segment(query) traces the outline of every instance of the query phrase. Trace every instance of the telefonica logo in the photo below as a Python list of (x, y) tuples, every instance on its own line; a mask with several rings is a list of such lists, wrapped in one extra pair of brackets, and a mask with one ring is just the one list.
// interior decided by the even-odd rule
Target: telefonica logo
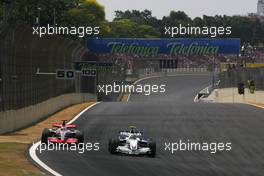
[(198, 45), (198, 43), (192, 43), (188, 45), (186, 45), (179, 43), (169, 43), (166, 47), (170, 49), (170, 55), (214, 55), (218, 54), (219, 48), (219, 46), (211, 46), (207, 44), (205, 45)]
[(113, 54), (119, 53), (126, 54), (134, 54), (142, 56), (157, 55), (159, 52), (159, 47), (157, 46), (142, 46), (134, 43), (130, 44), (126, 44), (117, 42), (111, 42), (107, 44), (107, 47), (111, 48), (111, 51), (109, 51)]
[[(203, 45), (197, 44), (199, 43), (184, 44), (176, 42), (172, 42), (167, 44), (168, 54), (173, 55), (214, 55), (218, 54), (219, 48), (219, 46), (214, 46), (207, 44)], [(109, 42), (107, 45), (108, 49), (109, 47), (112, 54), (128, 54), (144, 56), (151, 56), (158, 55), (160, 52), (160, 47), (158, 46), (148, 46), (150, 45), (145, 46), (139, 45), (135, 43), (130, 44), (126, 44), (118, 42)]]

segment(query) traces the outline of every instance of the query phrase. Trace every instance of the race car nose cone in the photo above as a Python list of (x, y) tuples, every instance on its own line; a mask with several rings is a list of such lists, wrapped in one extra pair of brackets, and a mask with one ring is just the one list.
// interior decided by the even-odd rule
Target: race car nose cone
[(137, 140), (131, 140), (130, 143), (130, 149), (133, 150), (137, 150)]

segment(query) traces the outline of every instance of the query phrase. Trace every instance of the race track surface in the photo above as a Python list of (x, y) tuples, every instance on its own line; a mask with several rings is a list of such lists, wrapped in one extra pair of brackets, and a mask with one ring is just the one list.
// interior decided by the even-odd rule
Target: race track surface
[[(84, 130), (86, 142), (100, 142), (100, 151), (85, 152), (83, 155), (76, 152), (45, 152), (38, 155), (40, 159), (53, 169), (59, 173), (66, 176), (159, 176), (263, 176), (264, 172), (264, 110), (247, 105), (237, 104), (194, 103), (193, 100), (198, 91), (210, 84), (210, 76), (187, 75), (185, 76), (155, 78), (142, 81), (140, 84), (166, 84), (166, 94), (157, 94), (149, 96), (145, 96), (138, 94), (132, 95), (130, 101), (126, 103), (122, 102), (107, 102), (99, 104), (86, 112), (76, 121), (79, 129)], [(145, 135), (155, 139), (157, 143), (157, 154), (156, 158), (142, 157), (135, 157), (123, 155), (112, 155), (107, 152), (108, 139), (112, 137), (120, 130), (127, 128), (130, 125), (135, 125), (138, 129), (142, 129)], [(217, 142), (232, 142), (232, 150), (228, 152), (220, 152), (213, 154), (208, 152), (188, 151), (183, 152), (179, 151), (172, 154), (164, 149), (164, 142), (175, 142), (188, 139), (192, 141)]]

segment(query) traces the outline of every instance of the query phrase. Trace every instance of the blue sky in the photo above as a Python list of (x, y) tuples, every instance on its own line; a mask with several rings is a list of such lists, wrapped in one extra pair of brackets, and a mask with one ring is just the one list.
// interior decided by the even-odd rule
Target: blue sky
[(108, 20), (112, 20), (114, 16), (114, 10), (129, 10), (134, 9), (141, 10), (148, 9), (152, 11), (153, 15), (159, 18), (163, 16), (168, 15), (171, 10), (179, 11), (178, 10), (184, 11), (191, 17), (202, 16), (203, 14), (210, 15), (222, 14), (231, 15), (245, 15), (249, 13), (256, 13), (257, 9), (257, 0), (97, 0), (100, 4), (104, 5), (106, 13), (106, 17)]

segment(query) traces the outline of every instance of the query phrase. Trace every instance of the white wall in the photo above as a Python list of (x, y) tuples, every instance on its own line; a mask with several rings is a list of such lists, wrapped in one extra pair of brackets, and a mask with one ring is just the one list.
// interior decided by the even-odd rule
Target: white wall
[(16, 110), (12, 110), (3, 112), (0, 112), (0, 134), (11, 132), (31, 125), (41, 120), (49, 115), (54, 113), (68, 106), (75, 104), (81, 103), (95, 98), (94, 95), (90, 94), (82, 94), (73, 93), (69, 94), (66, 94), (58, 96), (37, 104), (31, 106)]
[(225, 89), (220, 89), (214, 90), (210, 96), (209, 95), (209, 100), (210, 98), (213, 100), (217, 102), (230, 103), (249, 103), (264, 104), (264, 91), (255, 91), (255, 93), (253, 94), (249, 93), (248, 89), (245, 89), (245, 94), (243, 95), (239, 95), (238, 92), (237, 88), (223, 88)]

